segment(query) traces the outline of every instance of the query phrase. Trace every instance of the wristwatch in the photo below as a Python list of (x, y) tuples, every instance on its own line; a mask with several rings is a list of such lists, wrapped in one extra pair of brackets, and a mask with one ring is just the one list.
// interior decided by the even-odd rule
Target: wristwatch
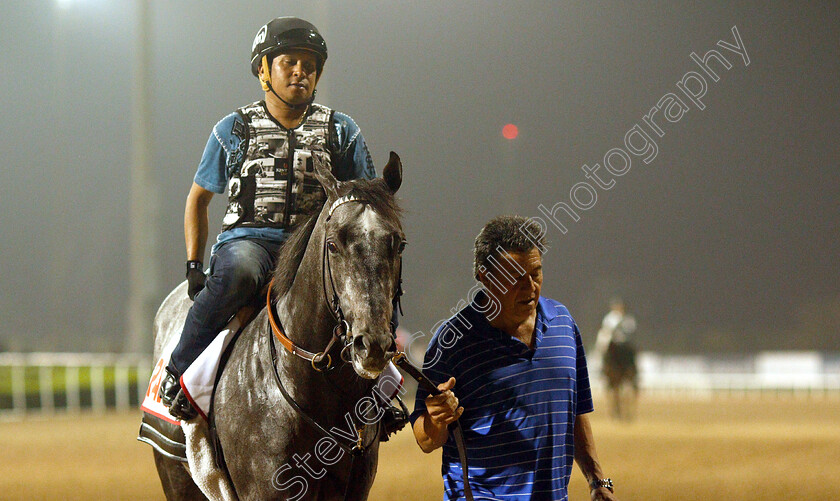
[(189, 274), (190, 270), (196, 269), (200, 271), (203, 271), (203, 263), (199, 260), (188, 260), (186, 263), (187, 274)]
[(614, 493), (613, 484), (612, 480), (609, 478), (605, 478), (603, 479), (595, 480), (590, 483), (591, 490), (598, 489), (596, 488), (604, 487), (608, 489), (609, 491)]

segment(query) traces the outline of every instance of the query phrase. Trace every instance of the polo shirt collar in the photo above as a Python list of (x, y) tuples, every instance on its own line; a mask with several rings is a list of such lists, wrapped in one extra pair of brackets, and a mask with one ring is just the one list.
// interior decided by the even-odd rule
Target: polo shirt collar
[[(539, 323), (540, 320), (548, 324), (559, 315), (556, 308), (547, 298), (540, 296), (538, 299), (537, 318), (537, 322), (535, 326), (535, 332), (538, 341), (541, 341), (543, 333)], [(468, 309), (473, 320), (485, 325), (484, 329), (491, 329), (509, 337), (509, 335), (491, 326), (486, 317), (476, 305), (485, 300), (487, 295), (486, 291), (482, 289), (475, 297)]]
[(555, 306), (548, 301), (548, 299), (541, 295), (538, 301), (539, 305), (538, 314), (540, 309), (546, 321), (549, 322), (554, 319), (559, 315)]

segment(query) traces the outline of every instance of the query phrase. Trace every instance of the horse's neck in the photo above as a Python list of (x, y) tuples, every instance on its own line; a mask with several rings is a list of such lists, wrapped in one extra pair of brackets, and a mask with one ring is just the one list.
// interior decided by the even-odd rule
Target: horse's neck
[(277, 312), (286, 334), (295, 344), (309, 351), (317, 352), (323, 349), (329, 341), (335, 321), (332, 317), (323, 290), (321, 256), (324, 236), (323, 221), (319, 220), (312, 234), (292, 284), (284, 295), (278, 299)]

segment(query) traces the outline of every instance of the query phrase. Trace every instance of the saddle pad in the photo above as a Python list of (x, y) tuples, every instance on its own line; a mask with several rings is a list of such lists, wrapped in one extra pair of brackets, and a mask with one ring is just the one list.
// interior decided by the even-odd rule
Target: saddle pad
[(239, 319), (235, 316), (228, 324), (214, 339), (210, 344), (188, 368), (182, 375), (180, 380), (181, 386), (187, 398), (200, 415), (206, 420), (210, 410), (214, 388), (222, 356), (230, 342), (234, 339), (241, 325)]
[(163, 349), (159, 358), (152, 372), (149, 385), (140, 409), (149, 414), (176, 426), (180, 426), (180, 421), (171, 415), (167, 407), (163, 405), (158, 392), (161, 383), (166, 373), (165, 368), (178, 341), (177, 337), (169, 341)]

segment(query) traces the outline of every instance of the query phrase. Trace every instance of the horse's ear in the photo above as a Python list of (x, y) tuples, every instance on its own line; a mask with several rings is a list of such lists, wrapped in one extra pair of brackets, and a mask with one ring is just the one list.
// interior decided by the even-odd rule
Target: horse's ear
[(401, 185), (402, 179), (402, 168), (400, 158), (395, 152), (391, 151), (389, 160), (383, 171), (383, 178), (392, 193), (396, 193)]
[(324, 189), (329, 200), (334, 200), (338, 198), (338, 185), (339, 183), (330, 170), (329, 164), (319, 155), (312, 155), (315, 178), (316, 177)]

